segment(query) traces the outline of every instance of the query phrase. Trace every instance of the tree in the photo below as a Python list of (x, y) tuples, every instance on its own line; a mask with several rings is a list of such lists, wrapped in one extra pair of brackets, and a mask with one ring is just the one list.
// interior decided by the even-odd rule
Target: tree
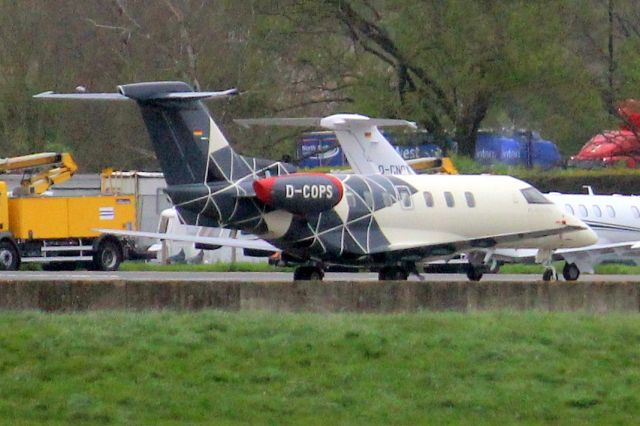
[[(563, 112), (541, 107), (550, 99), (559, 99), (558, 105), (587, 104), (592, 101), (593, 92), (587, 88), (591, 83), (588, 75), (581, 71), (582, 63), (573, 59), (564, 42), (569, 30), (565, 23), (570, 19), (560, 6), (522, 1), (407, 1), (325, 0), (321, 2), (292, 1), (280, 8), (280, 20), (272, 21), (272, 27), (285, 34), (273, 49), (293, 58), (293, 67), (299, 69), (310, 63), (316, 69), (321, 69), (325, 85), (332, 84), (353, 101), (349, 108), (373, 115), (400, 116), (417, 121), (438, 137), (453, 133), (463, 154), (472, 156), (477, 132), (486, 119), (498, 125), (521, 125), (528, 127), (539, 124), (554, 128), (553, 120), (541, 120), (544, 113), (560, 118)], [(567, 128), (566, 123), (561, 119), (560, 127)], [(329, 63), (327, 52), (334, 52)], [(570, 137), (560, 132), (565, 141)], [(309, 61), (310, 56), (321, 60)], [(296, 40), (295, 45), (285, 40)]]
[(117, 83), (178, 78), (205, 89), (241, 88), (242, 96), (227, 103), (210, 103), (209, 107), (242, 152), (274, 158), (292, 152), (293, 131), (274, 132), (269, 138), (257, 131), (240, 133), (230, 122), (234, 117), (322, 115), (339, 112), (357, 112), (375, 116), (398, 117), (415, 120), (435, 135), (456, 137), (462, 153), (471, 154), (479, 127), (524, 127), (541, 131), (543, 135), (559, 143), (565, 152), (572, 152), (592, 134), (610, 124), (611, 99), (633, 97), (640, 86), (640, 30), (637, 25), (640, 5), (624, 0), (589, 0), (585, 2), (533, 2), (522, 0), (428, 0), (280, 0), (276, 2), (219, 0), (163, 0), (151, 3), (138, 0), (88, 0), (80, 3), (29, 0), (0, 2), (0, 132), (5, 156), (52, 148), (71, 149), (85, 171), (107, 166), (156, 169), (157, 164), (134, 105), (35, 103), (30, 96), (42, 90), (70, 91), (79, 85), (93, 91), (112, 91)]

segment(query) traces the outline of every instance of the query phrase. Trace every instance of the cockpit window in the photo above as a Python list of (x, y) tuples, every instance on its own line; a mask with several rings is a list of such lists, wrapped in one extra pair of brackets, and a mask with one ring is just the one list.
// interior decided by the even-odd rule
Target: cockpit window
[(524, 197), (529, 204), (552, 204), (552, 202), (548, 200), (545, 196), (536, 189), (531, 187), (520, 190)]

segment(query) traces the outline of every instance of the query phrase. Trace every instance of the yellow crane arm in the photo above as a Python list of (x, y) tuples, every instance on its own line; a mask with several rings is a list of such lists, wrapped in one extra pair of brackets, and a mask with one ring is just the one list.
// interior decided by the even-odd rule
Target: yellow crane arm
[(30, 174), (22, 179), (20, 187), (13, 190), (14, 194), (19, 195), (28, 195), (41, 194), (47, 190), (53, 185), (61, 183), (71, 178), (78, 168), (70, 153), (60, 153), (48, 152), (15, 157), (0, 159), (0, 172), (9, 172), (23, 170), (29, 170)]
[(458, 174), (458, 171), (449, 157), (438, 158), (436, 157), (430, 157), (426, 158), (422, 158), (407, 160), (407, 163), (418, 173), (433, 173), (454, 174)]

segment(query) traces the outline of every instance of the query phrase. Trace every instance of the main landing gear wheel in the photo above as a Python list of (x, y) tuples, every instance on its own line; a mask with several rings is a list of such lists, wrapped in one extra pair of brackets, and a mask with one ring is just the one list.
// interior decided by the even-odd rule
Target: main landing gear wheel
[(386, 266), (379, 270), (379, 280), (383, 281), (390, 280), (404, 281), (408, 279), (408, 271), (400, 266)]
[(0, 270), (17, 270), (19, 266), (19, 255), (14, 245), (7, 241), (2, 241), (0, 244)]
[(574, 263), (565, 263), (563, 270), (563, 277), (564, 277), (566, 281), (574, 281), (578, 279), (580, 275), (580, 271), (576, 264)]
[(477, 282), (480, 281), (483, 276), (483, 271), (481, 268), (470, 265), (467, 269), (466, 274), (469, 280)]
[(314, 281), (321, 281), (324, 277), (324, 271), (320, 268), (316, 266), (300, 266), (295, 269), (294, 274), (294, 281), (302, 281), (300, 280), (307, 281), (309, 280)]

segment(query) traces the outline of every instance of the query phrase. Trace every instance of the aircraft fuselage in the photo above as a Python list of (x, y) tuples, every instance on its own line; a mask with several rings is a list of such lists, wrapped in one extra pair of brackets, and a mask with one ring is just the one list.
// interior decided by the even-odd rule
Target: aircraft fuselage
[[(284, 180), (279, 191), (274, 188), (267, 205), (257, 196), (255, 182), (263, 182), (264, 178), (249, 177), (233, 184), (188, 185), (168, 188), (168, 192), (182, 217), (189, 224), (232, 228), (255, 234), (287, 252), (300, 257), (338, 263), (358, 263), (364, 260), (376, 263), (388, 263), (393, 257), (419, 259), (446, 257), (456, 251), (456, 242), (476, 239), (477, 248), (508, 247), (564, 248), (581, 246), (594, 241), (591, 230), (578, 230), (533, 238), (528, 233), (571, 226), (584, 226), (571, 215), (565, 215), (555, 204), (539, 199), (527, 199), (523, 191), (536, 191), (526, 183), (507, 176), (449, 176), (427, 175), (402, 176), (331, 174), (298, 174), (273, 177), (276, 189), (279, 180)], [(490, 236), (521, 233), (530, 236), (496, 244)]]

